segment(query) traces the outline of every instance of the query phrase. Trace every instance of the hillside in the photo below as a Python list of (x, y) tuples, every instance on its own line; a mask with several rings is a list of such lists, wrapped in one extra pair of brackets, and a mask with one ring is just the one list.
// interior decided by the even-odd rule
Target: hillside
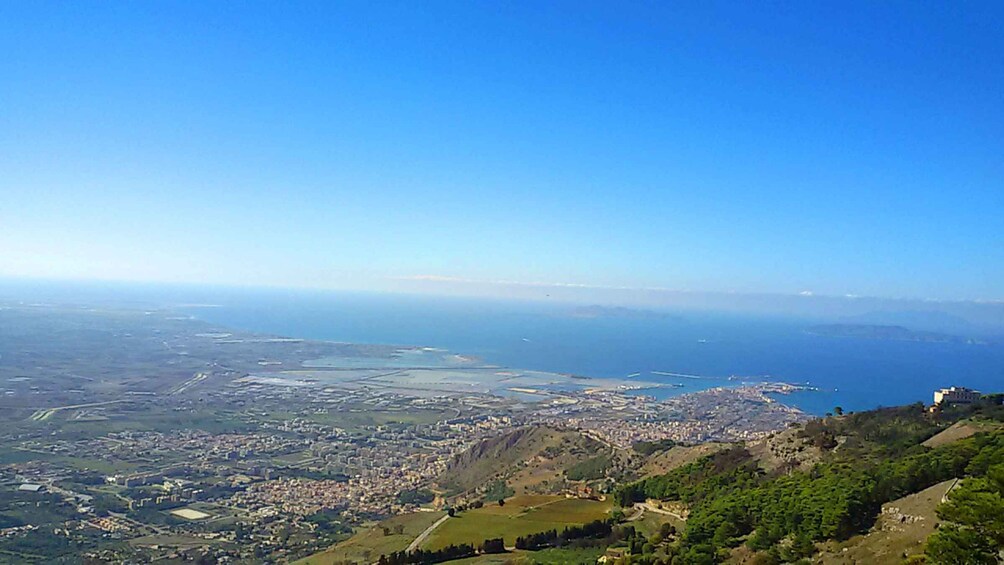
[(970, 437), (976, 433), (993, 431), (1004, 427), (1004, 423), (988, 420), (977, 420), (967, 419), (955, 423), (937, 434), (924, 441), (922, 445), (933, 448), (945, 445)]
[[(823, 459), (823, 447), (815, 444), (810, 437), (806, 437), (803, 428), (790, 428), (758, 440), (747, 442), (746, 447), (761, 468), (769, 472), (782, 471), (786, 472), (795, 470), (808, 471)], [(834, 438), (835, 450), (843, 438)]]
[[(1004, 433), (999, 424), (1004, 414), (999, 396), (985, 397), (980, 405), (948, 408), (932, 413), (919, 404), (815, 420), (802, 427), (783, 431), (765, 440), (730, 447), (662, 474), (620, 486), (614, 499), (624, 507), (655, 498), (689, 509), (685, 532), (677, 542), (655, 545), (641, 552), (648, 560), (629, 558), (625, 562), (657, 562), (674, 558), (690, 564), (722, 561), (776, 563), (811, 557), (829, 562), (850, 562), (845, 557), (857, 558), (859, 562), (897, 562), (906, 553), (925, 553), (930, 563), (979, 562), (968, 558), (953, 562), (955, 555), (982, 555), (991, 560), (1004, 542), (999, 516), (1004, 488)], [(963, 479), (943, 503), (941, 497), (956, 478)]]
[(473, 495), (491, 485), (503, 483), (515, 494), (550, 494), (559, 492), (566, 487), (565, 471), (601, 456), (612, 456), (612, 450), (574, 430), (566, 430), (543, 426), (528, 426), (497, 437), (485, 440), (473, 446), (453, 459), (439, 480), (439, 484), (448, 491)]
[(692, 446), (676, 445), (669, 449), (655, 453), (643, 461), (639, 470), (639, 474), (643, 478), (667, 473), (686, 464), (693, 462), (727, 448), (728, 444), (709, 442)]
[[(977, 405), (932, 412), (918, 404), (823, 418), (748, 443), (681, 446), (667, 440), (638, 444), (631, 450), (611, 450), (573, 430), (529, 426), (480, 443), (456, 457), (440, 482), (468, 490), (449, 499), (452, 516), (428, 528), (427, 536), (419, 536), (417, 526), (408, 526), (402, 536), (382, 534), (377, 527), (337, 546), (345, 557), (376, 556), (381, 547), (397, 552), (382, 563), (442, 562), (462, 557), (471, 562), (593, 562), (602, 550), (616, 564), (784, 563), (788, 562), (897, 564), (907, 555), (934, 564), (993, 562), (1004, 543), (1004, 529), (999, 514), (1004, 501), (1004, 413), (998, 396)], [(601, 500), (574, 497), (569, 486), (615, 482), (613, 493)], [(563, 488), (567, 495), (533, 494), (533, 489)], [(504, 557), (488, 555), (491, 542)], [(415, 552), (401, 552), (411, 538)], [(658, 512), (673, 507), (675, 517)], [(431, 515), (418, 523), (432, 524)]]
[(366, 564), (375, 562), (380, 555), (403, 550), (421, 533), (444, 516), (445, 512), (417, 512), (392, 517), (379, 523), (361, 529), (351, 537), (322, 552), (296, 562), (296, 565), (333, 565), (347, 563), (357, 563)]
[(873, 563), (877, 565), (887, 564), (892, 565), (902, 563), (904, 555), (923, 554), (923, 542), (934, 532), (939, 520), (935, 511), (950, 488), (957, 483), (954, 478), (936, 484), (919, 492), (908, 495), (884, 504), (874, 526), (865, 535), (857, 535), (843, 542), (830, 542), (822, 544), (820, 553), (814, 557), (816, 561), (827, 564)]

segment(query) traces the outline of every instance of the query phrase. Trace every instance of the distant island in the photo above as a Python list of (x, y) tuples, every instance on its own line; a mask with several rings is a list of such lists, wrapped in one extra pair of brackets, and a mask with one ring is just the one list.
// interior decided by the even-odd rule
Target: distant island
[(830, 337), (846, 337), (867, 339), (940, 343), (964, 343), (981, 344), (984, 342), (956, 335), (935, 332), (912, 330), (903, 326), (895, 325), (849, 324), (825, 324), (809, 327), (806, 332), (815, 335)]

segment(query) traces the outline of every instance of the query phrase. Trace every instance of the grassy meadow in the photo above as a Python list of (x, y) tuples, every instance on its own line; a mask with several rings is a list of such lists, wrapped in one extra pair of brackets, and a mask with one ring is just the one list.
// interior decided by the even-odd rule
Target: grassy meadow
[(554, 529), (560, 530), (570, 525), (579, 525), (607, 517), (612, 506), (610, 502), (569, 498), (545, 495), (522, 495), (507, 499), (505, 505), (487, 504), (483, 508), (466, 511), (449, 520), (432, 533), (424, 545), (424, 549), (437, 549), (451, 544), (468, 543), (477, 545), (486, 539), (502, 537), (507, 546), (513, 546), (517, 537)]

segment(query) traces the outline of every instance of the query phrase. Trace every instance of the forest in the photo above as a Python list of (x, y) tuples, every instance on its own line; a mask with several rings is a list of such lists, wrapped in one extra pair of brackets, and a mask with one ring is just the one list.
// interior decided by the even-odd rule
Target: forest
[[(928, 563), (996, 563), (996, 551), (1004, 546), (1004, 515), (1001, 495), (1004, 484), (1004, 431), (983, 433), (935, 448), (924, 447), (921, 442), (962, 417), (1001, 418), (1000, 400), (994, 396), (979, 406), (931, 415), (918, 404), (818, 420), (806, 425), (800, 434), (806, 441), (828, 451), (823, 460), (808, 471), (764, 471), (746, 448), (738, 445), (661, 475), (621, 486), (614, 494), (616, 503), (626, 507), (648, 499), (684, 502), (690, 510), (685, 532), (668, 553), (674, 563), (713, 563), (728, 557), (730, 549), (745, 543), (766, 562), (790, 562), (813, 555), (815, 542), (846, 539), (871, 527), (884, 503), (952, 478), (966, 478), (937, 513), (947, 523), (930, 538), (926, 554)], [(956, 561), (958, 556), (983, 555), (985, 560), (968, 560)], [(640, 556), (632, 562), (660, 562)], [(841, 438), (841, 449), (837, 451), (837, 438)]]

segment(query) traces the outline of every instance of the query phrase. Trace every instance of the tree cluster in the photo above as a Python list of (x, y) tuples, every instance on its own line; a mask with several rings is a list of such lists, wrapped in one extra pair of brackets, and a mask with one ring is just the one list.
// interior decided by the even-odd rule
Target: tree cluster
[[(897, 454), (868, 461), (847, 462), (834, 458), (808, 471), (779, 475), (766, 474), (744, 450), (737, 448), (701, 459), (664, 475), (625, 485), (615, 493), (615, 500), (624, 506), (650, 498), (676, 500), (688, 504), (691, 511), (679, 551), (684, 562), (715, 562), (724, 550), (746, 542), (753, 549), (769, 552), (789, 561), (812, 555), (814, 542), (830, 539), (844, 539), (870, 528), (884, 503), (955, 477), (987, 477), (967, 480), (941, 512), (943, 518), (953, 521), (930, 540), (929, 555), (940, 555), (962, 547), (992, 555), (1004, 538), (1003, 517), (1000, 486), (1004, 484), (1004, 433), (980, 434), (933, 450), (916, 444), (907, 447), (905, 437), (916, 440), (925, 426), (912, 409), (905, 413), (900, 409), (892, 414), (896, 431), (880, 430), (876, 424), (882, 420), (866, 414), (861, 418), (862, 432), (878, 446), (872, 453)], [(974, 546), (977, 538), (992, 541)], [(951, 563), (931, 557), (931, 562)]]
[(950, 523), (944, 524), (929, 538), (926, 549), (927, 562), (936, 565), (946, 565), (958, 563), (986, 564), (991, 565), (998, 563), (998, 557), (1004, 548), (1004, 462), (989, 467), (985, 476), (967, 479), (949, 493), (947, 501), (938, 507), (938, 517)]
[(423, 565), (438, 563), (475, 556), (477, 552), (474, 546), (469, 544), (460, 544), (456, 545), (450, 545), (437, 550), (426, 550), (418, 549), (410, 552), (404, 551), (393, 552), (388, 555), (381, 555), (378, 561), (378, 565), (404, 565), (419, 564)]
[(398, 501), (402, 504), (413, 504), (418, 505), (432, 502), (435, 498), (435, 493), (426, 489), (414, 489), (402, 491), (397, 496)]
[(671, 439), (661, 439), (663, 440), (651, 441), (640, 441), (632, 444), (632, 449), (638, 453), (647, 456), (651, 455), (660, 451), (668, 450), (677, 445), (677, 442)]
[(610, 535), (612, 531), (612, 523), (608, 520), (597, 520), (580, 526), (569, 526), (560, 532), (554, 529), (525, 536), (517, 537), (515, 544), (516, 549), (535, 550), (566, 545), (573, 540), (589, 538), (602, 538)]

